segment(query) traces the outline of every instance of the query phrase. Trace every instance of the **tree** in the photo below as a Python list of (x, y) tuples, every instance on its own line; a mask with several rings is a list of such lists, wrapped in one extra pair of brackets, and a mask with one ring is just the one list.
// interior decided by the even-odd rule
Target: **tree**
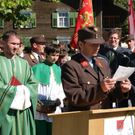
[[(114, 0), (114, 4), (115, 3), (123, 7), (128, 9), (128, 0)], [(127, 34), (128, 34), (128, 16), (127, 19), (125, 21), (123, 26), (122, 27), (122, 37)], [(133, 6), (135, 10), (135, 0), (132, 0)]]
[(28, 25), (28, 23), (32, 23), (35, 21), (32, 18), (28, 17), (27, 17), (23, 14), (20, 13), (21, 10), (24, 10), (28, 12), (30, 11), (29, 6), (32, 6), (33, 4), (32, 0), (11, 0), (13, 1), (9, 0), (1, 0), (0, 3), (1, 7), (0, 5), (0, 19), (1, 17), (4, 21), (5, 22), (10, 22), (8, 21), (13, 20), (14, 23), (17, 28), (20, 28), (21, 25), (25, 26), (24, 27)]
[[(33, 4), (32, 0), (1, 0), (0, 3), (1, 7), (0, 5), (0, 19), (1, 17), (4, 21), (5, 22), (10, 22), (8, 21), (13, 20), (14, 24), (17, 27), (15, 28), (20, 28), (22, 24), (24, 27), (28, 26), (29, 23), (32, 23), (30, 24), (34, 23), (34, 21), (31, 17), (27, 17), (23, 14), (20, 13), (20, 11), (23, 11), (21, 10), (29, 12), (30, 10), (30, 8), (29, 7), (33, 5)], [(49, 1), (56, 2), (60, 2), (60, 0), (51, 0)]]

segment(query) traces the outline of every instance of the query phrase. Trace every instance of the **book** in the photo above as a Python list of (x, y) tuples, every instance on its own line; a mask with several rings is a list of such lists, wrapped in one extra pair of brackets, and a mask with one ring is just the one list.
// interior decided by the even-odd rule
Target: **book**
[(9, 85), (15, 86), (20, 85), (22, 85), (13, 75), (10, 81)]

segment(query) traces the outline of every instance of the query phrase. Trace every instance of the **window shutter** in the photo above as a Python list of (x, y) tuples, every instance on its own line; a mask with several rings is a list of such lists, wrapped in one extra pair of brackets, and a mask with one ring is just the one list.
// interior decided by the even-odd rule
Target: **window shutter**
[(0, 18), (0, 28), (4, 28), (4, 20)]
[(70, 12), (69, 15), (69, 21), (70, 27), (75, 27), (78, 14), (78, 12)]
[(93, 12), (94, 16), (94, 24), (96, 27), (96, 12)]
[(52, 27), (55, 27), (56, 29), (57, 25), (57, 13), (52, 13)]
[(32, 24), (32, 28), (35, 28), (36, 26), (36, 13), (31, 13), (31, 18), (34, 19), (34, 23)]

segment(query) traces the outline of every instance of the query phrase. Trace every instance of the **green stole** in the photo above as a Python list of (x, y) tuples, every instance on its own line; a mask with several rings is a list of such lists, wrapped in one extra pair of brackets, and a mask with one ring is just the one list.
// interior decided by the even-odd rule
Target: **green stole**
[(32, 67), (34, 74), (35, 77), (38, 82), (45, 85), (49, 85), (50, 83), (50, 78), (51, 68), (52, 68), (55, 78), (57, 84), (61, 83), (61, 68), (60, 68), (54, 63), (49, 63), (46, 61), (42, 62), (44, 63), (40, 63)]

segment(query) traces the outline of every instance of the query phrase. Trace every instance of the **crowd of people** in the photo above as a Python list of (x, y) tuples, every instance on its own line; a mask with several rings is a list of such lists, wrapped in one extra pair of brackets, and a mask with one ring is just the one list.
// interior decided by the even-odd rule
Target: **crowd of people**
[[(110, 50), (104, 48), (100, 48), (100, 44), (104, 44), (104, 40), (101, 36), (100, 28), (95, 26), (85, 27), (78, 30), (78, 49), (70, 50), (71, 54), (69, 57), (67, 45), (63, 42), (58, 43), (60, 44), (47, 43), (43, 35), (34, 36), (30, 39), (31, 47), (27, 52), (25, 51), (24, 39), (20, 37), (18, 33), (12, 30), (4, 33), (0, 41), (0, 67), (1, 65), (0, 77), (0, 135), (15, 135), (13, 134), (22, 135), (39, 135), (43, 133), (46, 135), (52, 135), (52, 119), (47, 117), (47, 111), (42, 112), (37, 109), (37, 105), (42, 106), (43, 102), (41, 101), (47, 101), (48, 104), (53, 102), (55, 110), (53, 113), (58, 113), (70, 111), (81, 111), (97, 109), (104, 109), (116, 107), (127, 107), (135, 106), (135, 73), (132, 74), (130, 78), (126, 78), (124, 81), (118, 82), (112, 78), (119, 65), (135, 67), (134, 39), (132, 35), (126, 35), (125, 38), (128, 48), (122, 48), (120, 45), (121, 35), (119, 31), (115, 29), (111, 30), (108, 35), (108, 47), (120, 52), (116, 54)], [(118, 54), (121, 53), (127, 56), (127, 59)], [(115, 106), (111, 103), (116, 103), (116, 106)], [(46, 109), (51, 109), (51, 106)]]

